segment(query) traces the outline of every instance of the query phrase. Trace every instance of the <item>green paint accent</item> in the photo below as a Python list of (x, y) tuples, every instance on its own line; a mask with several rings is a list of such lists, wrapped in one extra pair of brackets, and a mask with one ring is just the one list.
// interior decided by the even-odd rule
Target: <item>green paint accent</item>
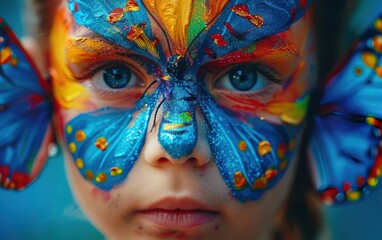
[(192, 43), (192, 42), (201, 31), (207, 26), (205, 21), (204, 20), (203, 16), (206, 10), (205, 4), (205, 0), (194, 0), (193, 5), (193, 9), (190, 20), (188, 29), (187, 38), (187, 46)]
[(190, 113), (186, 112), (183, 112), (179, 114), (180, 119), (183, 123), (187, 123), (191, 121), (192, 119), (192, 117)]
[(243, 53), (248, 54), (249, 54), (255, 51), (256, 47), (257, 47), (256, 44), (253, 44), (243, 50)]

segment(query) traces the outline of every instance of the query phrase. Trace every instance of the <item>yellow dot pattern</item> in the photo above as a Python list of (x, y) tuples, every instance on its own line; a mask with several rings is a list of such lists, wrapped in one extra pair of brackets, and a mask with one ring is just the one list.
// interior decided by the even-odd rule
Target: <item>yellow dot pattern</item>
[(78, 130), (76, 133), (75, 137), (77, 142), (83, 142), (86, 138), (86, 133), (82, 130)]
[(117, 167), (114, 167), (110, 169), (110, 175), (113, 177), (117, 176), (121, 174), (122, 174), (123, 170), (121, 168)]
[(94, 178), (94, 173), (90, 170), (86, 170), (85, 173), (86, 178), (89, 180), (93, 180)]
[(107, 138), (101, 137), (97, 139), (95, 145), (96, 147), (102, 151), (106, 150), (106, 149), (108, 145), (108, 143), (106, 139)]
[(98, 174), (96, 178), (96, 182), (99, 183), (104, 183), (107, 179), (107, 175), (103, 172), (102, 172)]
[(247, 143), (245, 141), (241, 140), (240, 142), (239, 140), (238, 147), (240, 151), (246, 151), (247, 149)]
[(258, 145), (258, 154), (259, 152), (260, 156), (263, 156), (271, 152), (272, 150), (272, 148), (269, 142), (267, 141), (261, 141)]
[(67, 134), (71, 134), (73, 130), (73, 129), (71, 125), (67, 125), (66, 128), (66, 132)]
[(75, 143), (72, 142), (68, 144), (70, 145), (67, 147), (69, 147), (69, 151), (72, 153), (75, 153), (77, 149), (77, 147)]
[(241, 190), (246, 184), (247, 181), (246, 180), (243, 174), (241, 173), (243, 172), (237, 171), (239, 172), (235, 172), (234, 177), (234, 184), (237, 190)]

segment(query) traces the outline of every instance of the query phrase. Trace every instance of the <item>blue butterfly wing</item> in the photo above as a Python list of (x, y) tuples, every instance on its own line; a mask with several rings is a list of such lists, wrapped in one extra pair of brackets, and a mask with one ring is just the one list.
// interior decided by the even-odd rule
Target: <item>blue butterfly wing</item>
[(80, 114), (69, 122), (66, 126), (65, 132), (67, 145), (74, 161), (82, 176), (102, 190), (109, 190), (123, 182), (138, 158), (145, 142), (146, 134), (148, 123), (158, 95), (158, 91), (151, 95), (147, 95), (138, 102), (136, 108), (128, 110), (124, 109), (108, 108), (103, 108), (93, 112)]
[[(112, 21), (110, 18), (115, 10), (122, 10), (128, 2), (124, 0), (104, 1), (80, 0), (68, 0), (68, 6), (76, 22), (77, 23), (93, 31), (109, 41), (148, 58), (157, 63), (165, 62), (166, 58), (162, 53), (161, 45), (153, 44), (154, 39), (156, 39), (154, 28), (150, 23), (148, 14), (141, 0), (135, 0), (137, 6), (134, 10), (122, 13), (118, 16), (118, 20)], [(129, 37), (136, 28), (140, 33), (131, 38)]]
[(255, 200), (261, 197), (264, 192), (269, 189), (277, 183), (284, 173), (290, 159), (293, 154), (293, 139), (288, 137), (292, 135), (287, 130), (280, 126), (275, 126), (257, 117), (247, 117), (245, 123), (241, 121), (238, 117), (219, 106), (211, 97), (203, 98), (199, 97), (200, 107), (206, 120), (206, 126), (209, 144), (218, 168), (224, 180), (234, 196), (241, 201), (251, 200)]
[(46, 89), (46, 84), (36, 70), (30, 59), (22, 48), (16, 37), (3, 20), (0, 18), (0, 63), (0, 124), (1, 128), (0, 141), (0, 184), (3, 188), (10, 189), (22, 189), (35, 179), (42, 169), (47, 158), (47, 151), (49, 143), (52, 141), (51, 118), (52, 107), (49, 102)]
[(310, 146), (312, 158), (312, 167), (316, 185), (324, 201), (328, 203), (355, 201), (367, 196), (376, 185), (381, 174), (382, 166), (381, 132), (382, 128), (381, 120), (382, 116), (382, 64), (381, 29), (377, 29), (377, 24), (374, 24), (357, 44), (353, 54), (344, 66), (327, 82), (318, 115), (315, 118), (315, 129)]
[[(216, 20), (211, 23), (207, 23), (207, 26), (193, 42), (194, 44), (189, 47), (189, 51), (194, 61), (200, 64), (219, 58), (227, 54), (238, 50), (242, 54), (254, 45), (256, 41), (268, 36), (285, 31), (290, 27), (292, 23), (300, 19), (308, 8), (312, 1), (298, 1), (294, 0), (282, 1), (272, 1), (260, 0), (256, 1), (242, 0), (228, 1), (222, 12)], [(200, 49), (201, 45), (204, 49)]]

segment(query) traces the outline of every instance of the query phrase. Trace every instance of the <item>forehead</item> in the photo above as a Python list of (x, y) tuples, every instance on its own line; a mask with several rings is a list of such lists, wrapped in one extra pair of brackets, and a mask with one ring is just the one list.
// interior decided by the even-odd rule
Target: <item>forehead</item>
[(164, 0), (160, 1), (148, 0), (124, 0), (108, 1), (68, 0), (68, 7), (76, 23), (85, 27), (101, 36), (107, 40), (125, 48), (154, 59), (163, 60), (172, 54), (188, 54), (195, 60), (204, 62), (208, 58), (217, 58), (233, 51), (249, 47), (258, 40), (286, 30), (304, 14), (308, 4), (304, 1), (264, 1), (260, 0), (242, 1), (208, 1), (196, 0), (192, 1), (180, 0)]

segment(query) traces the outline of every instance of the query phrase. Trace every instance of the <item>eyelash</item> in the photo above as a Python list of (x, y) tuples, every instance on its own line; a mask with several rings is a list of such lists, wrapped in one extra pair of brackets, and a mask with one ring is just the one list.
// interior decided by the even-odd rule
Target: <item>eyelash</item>
[[(223, 101), (231, 99), (237, 99), (233, 101), (239, 101), (244, 105), (247, 100), (254, 101), (265, 103), (271, 101), (273, 98), (275, 93), (281, 89), (286, 83), (288, 79), (281, 79), (281, 78), (277, 71), (268, 67), (259, 64), (253, 63), (243, 63), (241, 64), (237, 64), (223, 70), (221, 74), (214, 75), (213, 73), (209, 73), (216, 76), (211, 78), (211, 82), (207, 77), (206, 82), (210, 89), (211, 94), (218, 100)], [(267, 85), (260, 89), (249, 91), (242, 91), (229, 89), (225, 88), (220, 88), (216, 85), (226, 76), (233, 70), (238, 67), (246, 68), (259, 74), (268, 81)]]
[(255, 71), (257, 71), (261, 74), (263, 75), (269, 80), (275, 83), (280, 85), (284, 85), (285, 83), (285, 81), (280, 79), (277, 72), (274, 70), (269, 68), (262, 65), (257, 64), (252, 66), (254, 66), (255, 67)]
[(109, 61), (105, 63), (96, 63), (89, 66), (85, 68), (87, 70), (82, 71), (78, 71), (75, 75), (72, 71), (72, 78), (81, 83), (91, 78), (98, 72), (111, 67), (118, 66), (125, 66), (131, 69), (130, 65), (127, 64), (127, 63), (120, 61)]
[(107, 99), (111, 100), (122, 99), (132, 99), (137, 97), (141, 93), (140, 89), (132, 87), (123, 88), (119, 89), (105, 88), (97, 84), (95, 79), (93, 79), (99, 72), (112, 67), (117, 67), (119, 66), (128, 68), (138, 79), (138, 81), (143, 82), (143, 89), (145, 85), (145, 78), (148, 74), (143, 74), (141, 70), (140, 70), (132, 64), (125, 61), (115, 60), (111, 61), (90, 64), (86, 67), (84, 67), (80, 70), (75, 71), (71, 71), (72, 77), (74, 80), (81, 84), (89, 90), (97, 95), (97, 98), (106, 100)]
[[(267, 78), (270, 81), (281, 86), (285, 85), (286, 80), (282, 80), (279, 76), (279, 75), (276, 71), (272, 69), (259, 64), (247, 63), (243, 63), (245, 64), (239, 64), (231, 66), (228, 68), (222, 71), (222, 73), (213, 78), (212, 83), (213, 87), (214, 86), (216, 82), (226, 75), (233, 69), (240, 66), (246, 68), (253, 68), (253, 71), (255, 71)], [(242, 92), (237, 94), (246, 95), (251, 93), (246, 92)]]

